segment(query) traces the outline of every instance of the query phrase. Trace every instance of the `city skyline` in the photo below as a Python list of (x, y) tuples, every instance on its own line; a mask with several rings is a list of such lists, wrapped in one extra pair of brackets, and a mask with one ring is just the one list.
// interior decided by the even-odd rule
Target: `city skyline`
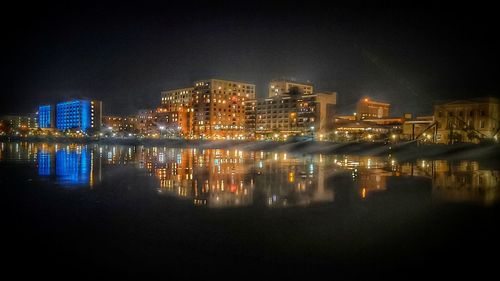
[[(24, 8), (13, 6), (10, 11), (15, 15), (24, 15), (25, 21), (12, 28), (2, 21), (9, 44), (2, 46), (5, 66), (3, 75), (7, 93), (0, 107), (1, 114), (24, 113), (32, 112), (38, 104), (83, 97), (102, 100), (107, 113), (126, 115), (143, 108), (152, 108), (158, 103), (160, 91), (183, 87), (193, 81), (214, 78), (246, 81), (256, 85), (257, 97), (266, 97), (268, 83), (273, 79), (287, 78), (314, 83), (316, 90), (338, 91), (338, 106), (348, 112), (354, 109), (356, 101), (363, 96), (390, 102), (396, 115), (409, 112), (419, 115), (431, 113), (434, 100), (459, 99), (480, 96), (494, 96), (498, 89), (494, 84), (495, 55), (492, 51), (497, 47), (489, 31), (493, 18), (487, 8), (455, 6), (405, 7), (386, 4), (361, 7), (312, 4), (305, 6), (256, 3), (248, 4), (243, 7), (225, 2), (159, 5), (150, 6), (75, 4), (64, 7), (53, 5)], [(402, 102), (397, 102), (401, 96), (408, 97)]]

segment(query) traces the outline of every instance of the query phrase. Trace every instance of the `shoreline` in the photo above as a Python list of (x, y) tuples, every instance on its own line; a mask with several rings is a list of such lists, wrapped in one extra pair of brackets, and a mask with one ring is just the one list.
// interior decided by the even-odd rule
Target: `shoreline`
[(211, 140), (158, 139), (125, 139), (111, 138), (101, 139), (79, 138), (50, 138), (30, 137), (26, 138), (1, 136), (0, 141), (4, 142), (61, 143), (93, 144), (106, 145), (153, 146), (163, 146), (175, 148), (223, 149), (235, 149), (251, 151), (280, 151), (307, 154), (345, 154), (373, 156), (391, 156), (401, 160), (405, 160), (419, 158), (445, 158), (451, 160), (482, 159), (490, 159), (494, 161), (500, 158), (500, 145), (496, 144), (478, 144), (464, 143), (451, 145), (437, 144), (418, 144), (415, 142), (401, 142), (389, 144), (370, 142), (352, 142), (340, 143), (321, 141), (259, 141), (237, 140), (223, 140), (219, 141)]

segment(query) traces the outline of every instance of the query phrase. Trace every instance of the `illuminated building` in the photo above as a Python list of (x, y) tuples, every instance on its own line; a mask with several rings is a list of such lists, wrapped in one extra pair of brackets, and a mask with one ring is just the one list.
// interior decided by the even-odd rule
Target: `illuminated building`
[(56, 104), (56, 128), (62, 131), (69, 129), (81, 130), (82, 132), (96, 131), (100, 130), (102, 119), (102, 102), (93, 100), (73, 100), (71, 101), (63, 102)]
[(138, 129), (138, 118), (134, 116), (120, 117), (122, 116), (103, 116), (102, 120), (104, 128), (112, 131), (113, 132), (128, 132), (132, 133), (137, 131)]
[(500, 126), (499, 122), (499, 100), (496, 98), (489, 97), (485, 98), (479, 98), (467, 100), (460, 100), (449, 102), (439, 103), (434, 106), (434, 117), (437, 124), (436, 142), (440, 143), (451, 144), (458, 142), (472, 142), (477, 143), (484, 139), (488, 139), (493, 140), (498, 134)]
[(192, 86), (187, 88), (183, 88), (170, 90), (161, 92), (161, 107), (169, 111), (177, 111), (181, 107), (190, 107), (192, 104), (193, 92), (194, 88)]
[(38, 127), (43, 129), (46, 128), (53, 128), (55, 127), (54, 120), (55, 120), (54, 107), (51, 105), (40, 105), (38, 109)]
[(187, 107), (181, 106), (176, 109), (171, 111), (161, 107), (156, 109), (156, 110), (153, 114), (153, 127), (156, 128), (158, 134), (164, 137), (173, 138), (188, 136), (190, 132), (189, 130), (190, 126), (189, 121), (190, 120)]
[(18, 132), (24, 130), (34, 129), (38, 127), (37, 120), (36, 116), (32, 115), (20, 116), (22, 115), (5, 115), (0, 117), (0, 119), (5, 125), (1, 126), (3, 127), (7, 127), (14, 131)]
[(245, 101), (255, 99), (255, 85), (242, 82), (214, 79), (210, 79), (196, 82), (193, 92), (193, 128), (192, 132), (193, 138), (226, 139), (237, 139), (244, 138), (245, 134)]
[(284, 139), (290, 136), (303, 135), (320, 138), (326, 135), (333, 127), (336, 102), (336, 92), (329, 93), (301, 94), (300, 91), (292, 90), (292, 92), (265, 99), (251, 100), (246, 102), (246, 124), (248, 131), (255, 130), (255, 137), (259, 139), (265, 138)]
[(293, 81), (291, 80), (282, 79), (280, 80), (273, 80), (269, 83), (268, 92), (268, 97), (270, 98), (289, 93), (292, 88), (294, 88), (298, 89), (301, 94), (311, 94), (314, 92), (314, 88), (313, 84)]
[(333, 134), (333, 139), (336, 141), (365, 140), (370, 141), (378, 139), (387, 135), (391, 131), (390, 127), (379, 125), (375, 123), (362, 120), (352, 121), (352, 120), (336, 118), (335, 122)]
[(155, 132), (153, 120), (153, 111), (148, 109), (143, 109), (138, 111), (137, 116), (137, 124), (139, 132), (143, 134), (149, 134)]
[(194, 87), (188, 87), (186, 88), (181, 88), (161, 92), (161, 106), (156, 111), (156, 115), (161, 127), (168, 131), (170, 131), (168, 135), (190, 138), (192, 137), (193, 129), (193, 117), (194, 113), (193, 104), (193, 95)]
[(384, 118), (389, 117), (389, 110), (391, 104), (372, 100), (368, 98), (363, 98), (358, 101), (356, 108), (356, 116), (358, 120), (366, 119), (379, 118)]

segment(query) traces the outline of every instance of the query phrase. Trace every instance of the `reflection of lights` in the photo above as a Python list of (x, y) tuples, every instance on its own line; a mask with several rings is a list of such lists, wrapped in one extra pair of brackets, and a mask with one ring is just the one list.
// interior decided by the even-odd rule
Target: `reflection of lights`
[(366, 188), (363, 188), (362, 190), (362, 194), (361, 194), (363, 199), (367, 198), (366, 197)]

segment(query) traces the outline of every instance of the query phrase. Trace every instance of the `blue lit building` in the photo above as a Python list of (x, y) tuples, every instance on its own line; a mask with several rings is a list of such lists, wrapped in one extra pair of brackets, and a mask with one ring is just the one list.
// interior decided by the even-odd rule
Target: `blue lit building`
[(80, 130), (87, 133), (90, 128), (95, 131), (100, 130), (102, 111), (102, 104), (100, 101), (88, 100), (73, 100), (71, 101), (63, 102), (56, 104), (56, 128), (62, 131), (68, 129)]
[(90, 153), (86, 146), (77, 149), (73, 149), (65, 148), (57, 150), (56, 155), (56, 162), (55, 173), (59, 183), (65, 185), (69, 186), (80, 185), (85, 185), (89, 184), (90, 176), (90, 170), (91, 166)]
[(41, 105), (43, 106), (39, 106), (38, 113), (38, 127), (41, 128), (53, 128), (54, 126), (54, 115), (53, 106), (51, 105)]

